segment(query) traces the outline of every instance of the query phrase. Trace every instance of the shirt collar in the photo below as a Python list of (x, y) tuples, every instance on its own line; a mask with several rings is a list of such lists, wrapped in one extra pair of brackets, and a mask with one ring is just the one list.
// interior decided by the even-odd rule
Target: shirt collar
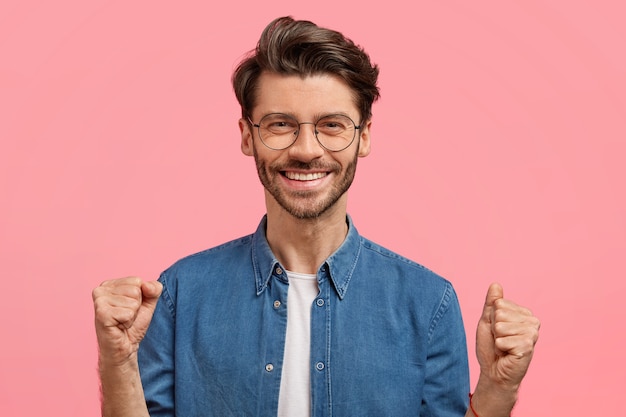
[[(356, 266), (361, 250), (361, 238), (353, 224), (351, 217), (347, 214), (346, 219), (348, 226), (348, 233), (342, 245), (332, 254), (326, 260), (320, 267), (317, 273), (318, 283), (329, 277), (341, 300), (344, 297)], [(261, 294), (267, 287), (271, 277), (278, 267), (285, 270), (270, 249), (266, 236), (266, 229), (267, 217), (264, 216), (252, 238), (252, 253), (257, 295)]]

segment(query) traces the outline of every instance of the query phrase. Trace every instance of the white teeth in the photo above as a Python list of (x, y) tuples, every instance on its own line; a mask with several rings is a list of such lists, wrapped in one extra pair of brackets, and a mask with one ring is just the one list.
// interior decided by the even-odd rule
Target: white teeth
[(287, 178), (292, 179), (290, 180), (305, 181), (309, 181), (321, 178), (327, 175), (325, 172), (308, 173), (304, 173), (292, 172), (287, 171), (285, 174)]

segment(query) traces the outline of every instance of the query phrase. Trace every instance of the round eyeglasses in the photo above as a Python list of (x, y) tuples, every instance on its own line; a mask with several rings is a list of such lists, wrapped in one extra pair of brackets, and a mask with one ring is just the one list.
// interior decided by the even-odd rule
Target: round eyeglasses
[(271, 113), (262, 117), (257, 125), (252, 120), (248, 119), (251, 124), (258, 129), (259, 136), (264, 145), (273, 150), (282, 150), (287, 148), (294, 144), (299, 135), (301, 125), (306, 124), (310, 124), (314, 126), (314, 133), (317, 140), (321, 146), (329, 151), (336, 152), (344, 150), (350, 146), (356, 136), (356, 131), (360, 129), (361, 125), (356, 125), (352, 119), (347, 116), (339, 114), (326, 115), (315, 122), (299, 122), (292, 116), (281, 113)]

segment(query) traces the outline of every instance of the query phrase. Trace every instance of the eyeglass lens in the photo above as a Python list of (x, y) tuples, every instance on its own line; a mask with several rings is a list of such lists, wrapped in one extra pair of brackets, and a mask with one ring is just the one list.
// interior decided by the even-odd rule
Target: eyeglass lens
[(348, 117), (344, 115), (329, 115), (319, 119), (316, 123), (306, 122), (299, 123), (294, 117), (285, 114), (275, 113), (266, 115), (262, 118), (258, 125), (260, 137), (264, 144), (273, 149), (284, 149), (292, 145), (296, 140), (300, 132), (301, 125), (310, 124), (314, 126), (314, 132), (320, 144), (325, 148), (332, 151), (338, 151), (347, 148), (354, 141), (356, 127), (353, 121)]

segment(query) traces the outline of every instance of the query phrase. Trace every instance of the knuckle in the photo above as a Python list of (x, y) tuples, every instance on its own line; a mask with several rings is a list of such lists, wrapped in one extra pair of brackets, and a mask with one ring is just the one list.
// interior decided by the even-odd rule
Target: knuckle
[(97, 287), (92, 290), (92, 299), (94, 302), (99, 298), (100, 298), (103, 292), (103, 291), (102, 287)]
[(498, 309), (504, 308), (506, 301), (503, 299), (501, 298), (494, 301), (494, 306), (497, 310)]
[(503, 335), (506, 330), (506, 324), (502, 322), (496, 322), (493, 327), (496, 335)]
[(135, 301), (137, 301), (141, 300), (142, 296), (142, 292), (140, 287), (134, 286), (128, 288), (128, 296), (133, 297), (131, 298)]
[(533, 352), (535, 344), (535, 341), (527, 338), (523, 346), (523, 350), (525, 353), (529, 353)]
[(495, 347), (500, 350), (505, 351), (507, 350), (507, 344), (504, 338), (502, 337), (496, 337), (494, 341)]
[(122, 323), (129, 324), (133, 321), (135, 313), (136, 312), (132, 309), (122, 309), (119, 313), (118, 317), (118, 321)]
[(106, 313), (107, 310), (111, 308), (109, 302), (102, 297), (99, 297), (94, 300), (94, 311), (96, 315), (97, 316), (101, 316)]
[(134, 312), (138, 311), (141, 306), (141, 301), (138, 299), (133, 298), (130, 302), (129, 308)]
[(110, 322), (114, 315), (114, 314), (110, 306), (97, 303), (95, 306), (94, 314), (96, 322), (106, 324)]
[(507, 316), (507, 312), (505, 310), (501, 309), (498, 309), (494, 311), (494, 319), (496, 322), (500, 322), (505, 321)]

